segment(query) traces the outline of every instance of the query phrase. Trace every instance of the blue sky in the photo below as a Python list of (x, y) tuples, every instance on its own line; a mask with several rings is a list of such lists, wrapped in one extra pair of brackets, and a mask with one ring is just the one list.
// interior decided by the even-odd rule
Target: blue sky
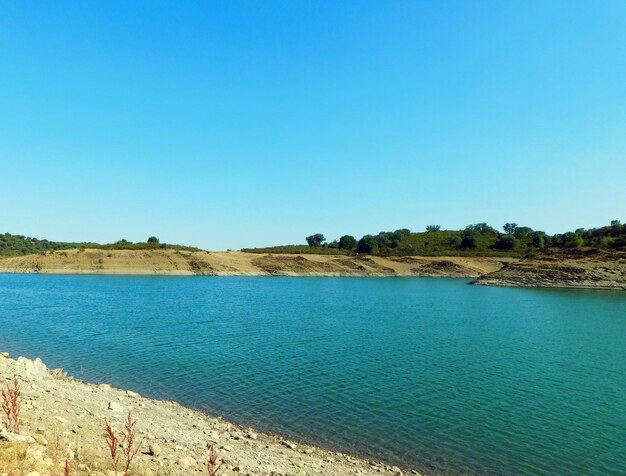
[(320, 231), (330, 238), (405, 228), (421, 231), (427, 223), (453, 229), (484, 220), (497, 228), (509, 220), (553, 233), (626, 219), (626, 1), (435, 2), (425, 1), (318, 1), (94, 2), (0, 2), (0, 231), (52, 239), (108, 242), (123, 238), (139, 242), (154, 234), (166, 242), (221, 249), (303, 242), (305, 236)]

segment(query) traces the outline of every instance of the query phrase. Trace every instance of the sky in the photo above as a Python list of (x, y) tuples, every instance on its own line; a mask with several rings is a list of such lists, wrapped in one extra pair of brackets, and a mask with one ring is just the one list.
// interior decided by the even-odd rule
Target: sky
[(626, 220), (626, 1), (613, 1), (323, 1), (163, 1), (108, 2), (0, 1), (0, 231), (62, 241), (144, 241), (152, 234), (164, 241), (215, 250), (305, 242), (304, 237), (321, 231), (328, 239), (405, 228), (420, 232), (428, 223), (455, 230), (480, 221), (498, 228), (508, 221), (553, 233), (608, 224), (613, 219)]

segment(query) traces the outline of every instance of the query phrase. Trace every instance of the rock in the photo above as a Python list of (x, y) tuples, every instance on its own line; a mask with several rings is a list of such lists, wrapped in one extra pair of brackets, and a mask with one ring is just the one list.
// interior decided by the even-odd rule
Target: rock
[(48, 370), (45, 364), (44, 364), (39, 357), (32, 361), (24, 357), (19, 357), (16, 361), (16, 365), (23, 368), (23, 372), (24, 376), (29, 377), (44, 377), (48, 375)]
[(109, 401), (108, 405), (108, 409), (115, 412), (121, 412), (123, 411), (123, 407), (119, 404), (113, 401)]
[(0, 431), (0, 441), (4, 440), (9, 442), (22, 443), (33, 444), (36, 442), (35, 439), (30, 436), (11, 433)]
[(60, 368), (58, 368), (50, 371), (51, 375), (56, 378), (59, 379), (66, 379), (68, 376), (67, 372)]
[(7, 359), (12, 359), (11, 355), (7, 352), (0, 352), (0, 356), (1, 356)]
[(161, 453), (161, 449), (159, 445), (155, 443), (150, 443), (148, 447), (147, 454), (151, 456), (159, 456)]
[(68, 420), (64, 418), (59, 416), (55, 416), (54, 418), (61, 423), (65, 424), (69, 424), (70, 423), (69, 420)]
[(249, 439), (256, 440), (258, 439), (258, 434), (250, 431), (250, 432), (247, 433), (247, 436)]
[(228, 452), (232, 452), (233, 450), (232, 446), (226, 445), (221, 445), (220, 448), (221, 449)]
[(185, 456), (178, 459), (177, 462), (183, 469), (191, 469), (191, 468), (196, 466), (196, 460), (189, 456)]
[(293, 443), (288, 441), (284, 441), (282, 442), (283, 446), (284, 446), (290, 449), (295, 449), (298, 447)]
[(127, 391), (126, 394), (129, 398), (140, 398), (140, 395), (138, 393), (131, 391)]
[(47, 446), (48, 444), (48, 442), (46, 438), (42, 435), (38, 433), (33, 436), (33, 437), (36, 442), (41, 445)]

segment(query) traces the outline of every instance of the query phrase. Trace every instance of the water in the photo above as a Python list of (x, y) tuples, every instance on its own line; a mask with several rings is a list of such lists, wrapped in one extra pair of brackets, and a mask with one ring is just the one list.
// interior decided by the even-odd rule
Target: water
[(51, 367), (59, 366), (86, 380), (107, 382), (155, 397), (171, 399), (263, 429), (422, 470), (451, 473), (520, 474), (626, 474), (626, 292), (538, 290), (468, 286), (465, 280), (444, 279), (149, 277), (0, 275), (0, 348), (16, 355), (41, 356)]

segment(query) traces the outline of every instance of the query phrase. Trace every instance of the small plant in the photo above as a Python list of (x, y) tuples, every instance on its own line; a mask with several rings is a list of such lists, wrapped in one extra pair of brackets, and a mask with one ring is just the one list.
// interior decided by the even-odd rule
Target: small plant
[(70, 475), (69, 470), (69, 462), (66, 458), (65, 463), (64, 472), (64, 476), (68, 476)]
[(15, 375), (12, 382), (13, 387), (9, 384), (6, 385), (6, 389), (2, 389), (2, 409), (5, 415), (7, 422), (7, 431), (15, 433), (19, 433), (20, 423), (20, 408), (21, 402), (19, 381)]
[(138, 420), (133, 420), (130, 411), (129, 411), (125, 422), (123, 434), (123, 451), (125, 458), (125, 470), (124, 472), (125, 476), (129, 475), (129, 469), (133, 459), (140, 450), (142, 442), (137, 445), (135, 439), (135, 426)]
[(117, 468), (119, 461), (120, 456), (117, 452), (119, 441), (115, 435), (113, 430), (108, 419), (105, 419), (105, 438), (112, 462), (113, 469), (117, 474)]
[(130, 467), (134, 458), (139, 451), (142, 443), (136, 444), (135, 426), (137, 421), (133, 419), (129, 410), (124, 426), (122, 440), (120, 441), (116, 436), (112, 428), (108, 419), (105, 419), (105, 439), (111, 459), (113, 469), (116, 473), (122, 455), (118, 453), (118, 448), (121, 442), (122, 452), (124, 458), (124, 475), (127, 476), (130, 474)]
[(208, 472), (209, 476), (217, 476), (221, 468), (223, 461), (218, 464), (218, 454), (213, 445), (207, 443), (207, 448), (209, 453), (207, 463)]

